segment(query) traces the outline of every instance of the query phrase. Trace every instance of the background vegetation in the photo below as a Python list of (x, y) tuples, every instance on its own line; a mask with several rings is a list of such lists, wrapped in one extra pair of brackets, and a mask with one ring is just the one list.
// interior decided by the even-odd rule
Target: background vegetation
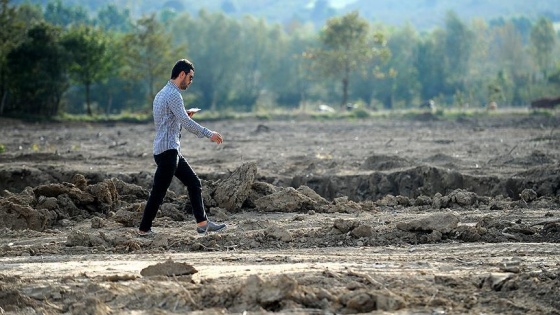
[[(525, 107), (534, 98), (560, 95), (560, 55), (559, 34), (553, 26), (560, 18), (554, 11), (537, 12), (544, 6), (542, 1), (531, 2), (533, 8), (524, 15), (461, 19), (454, 11), (446, 11), (440, 25), (428, 28), (420, 23), (386, 24), (378, 22), (371, 10), (350, 10), (352, 6), (337, 11), (328, 1), (320, 0), (290, 16), (286, 11), (297, 4), (301, 6), (304, 1), (283, 1), (283, 7), (275, 7), (276, 1), (262, 1), (249, 7), (246, 1), (208, 1), (207, 7), (193, 12), (185, 1), (89, 1), (84, 5), (69, 1), (54, 0), (31, 2), (0, 0), (0, 116), (33, 117), (48, 117), (72, 114), (111, 115), (150, 114), (153, 96), (169, 77), (172, 65), (177, 59), (187, 58), (195, 62), (196, 80), (184, 97), (187, 106), (195, 106), (214, 112), (254, 112), (264, 114), (283, 109), (316, 109), (321, 104), (345, 107), (349, 102), (367, 110), (415, 108), (431, 99), (444, 108), (482, 108), (493, 101), (502, 106)], [(241, 13), (249, 9), (276, 8), (276, 20)], [(423, 9), (431, 5), (434, 10), (440, 8), (438, 0), (422, 2)], [(277, 16), (287, 16), (280, 22)]]

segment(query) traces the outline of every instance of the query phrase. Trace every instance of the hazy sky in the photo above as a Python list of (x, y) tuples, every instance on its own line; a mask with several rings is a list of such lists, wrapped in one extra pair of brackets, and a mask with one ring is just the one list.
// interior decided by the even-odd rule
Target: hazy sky
[(356, 2), (356, 0), (330, 0), (331, 7), (332, 6), (336, 8), (341, 8), (351, 3)]
[[(338, 9), (343, 7), (349, 4), (358, 1), (356, 0), (329, 0), (330, 5), (333, 7)], [(308, 5), (306, 6), (310, 7), (314, 7), (313, 6), (316, 1), (317, 0), (309, 0)]]

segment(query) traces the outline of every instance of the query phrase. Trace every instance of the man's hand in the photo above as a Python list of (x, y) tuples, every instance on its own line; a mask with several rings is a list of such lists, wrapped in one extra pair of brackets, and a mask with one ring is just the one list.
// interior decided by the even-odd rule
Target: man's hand
[(188, 118), (192, 118), (193, 115), (199, 111), (201, 110), (198, 108), (191, 108), (186, 111), (188, 116), (190, 117)]
[(211, 137), (210, 139), (213, 143), (214, 142), (218, 144), (221, 144), (223, 142), (223, 138), (222, 137), (219, 133), (215, 132), (214, 132)]

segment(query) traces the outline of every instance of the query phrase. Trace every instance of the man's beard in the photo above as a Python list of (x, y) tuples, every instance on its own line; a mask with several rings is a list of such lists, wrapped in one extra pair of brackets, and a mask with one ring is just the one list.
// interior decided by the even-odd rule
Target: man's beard
[(188, 87), (189, 86), (187, 82), (186, 78), (180, 83), (179, 88), (182, 90), (186, 90)]

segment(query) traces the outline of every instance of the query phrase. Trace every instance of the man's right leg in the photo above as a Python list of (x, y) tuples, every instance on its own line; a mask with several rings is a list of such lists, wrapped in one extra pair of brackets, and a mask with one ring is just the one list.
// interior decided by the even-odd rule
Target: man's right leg
[(175, 173), (177, 166), (178, 158), (178, 154), (177, 150), (169, 150), (154, 156), (157, 167), (154, 177), (153, 185), (146, 205), (144, 211), (142, 220), (138, 230), (146, 232), (151, 230), (152, 223), (156, 216), (160, 205), (161, 205)]

